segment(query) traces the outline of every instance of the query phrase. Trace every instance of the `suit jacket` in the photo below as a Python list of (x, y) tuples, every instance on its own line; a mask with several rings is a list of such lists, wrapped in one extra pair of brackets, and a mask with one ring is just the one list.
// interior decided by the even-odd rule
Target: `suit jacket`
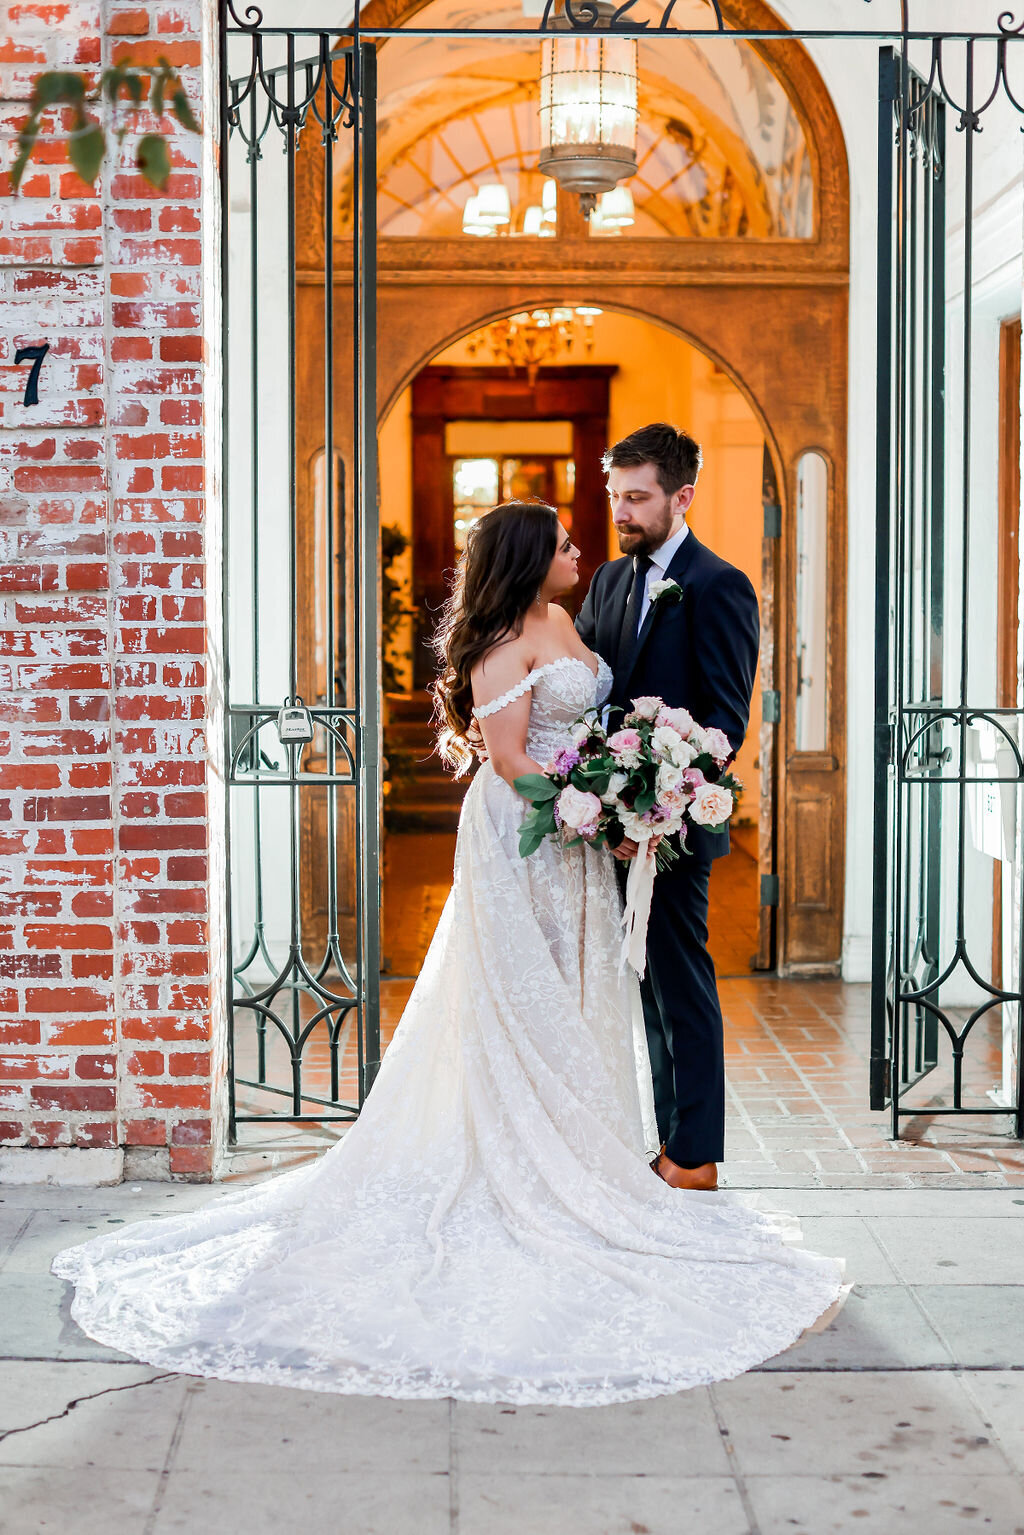
[[(701, 544), (691, 528), (669, 565), (666, 576), (682, 588), (682, 600), (662, 600), (650, 605), (630, 657), (620, 655), (621, 630), (634, 570), (631, 556), (604, 563), (596, 572), (575, 625), (583, 641), (610, 664), (615, 678), (609, 702), (625, 707), (634, 696), (658, 695), (670, 706), (686, 708), (700, 725), (722, 728), (736, 753), (744, 741), (756, 675), (760, 630), (757, 596), (747, 576)], [(728, 834), (693, 827), (687, 843), (692, 853), (714, 858), (729, 852)]]

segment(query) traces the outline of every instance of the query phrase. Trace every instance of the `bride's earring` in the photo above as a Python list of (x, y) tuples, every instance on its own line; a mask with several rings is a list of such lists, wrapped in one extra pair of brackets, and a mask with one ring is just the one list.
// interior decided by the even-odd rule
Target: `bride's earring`
[(538, 608), (541, 604), (541, 595), (542, 589), (538, 587), (538, 590), (535, 601)]

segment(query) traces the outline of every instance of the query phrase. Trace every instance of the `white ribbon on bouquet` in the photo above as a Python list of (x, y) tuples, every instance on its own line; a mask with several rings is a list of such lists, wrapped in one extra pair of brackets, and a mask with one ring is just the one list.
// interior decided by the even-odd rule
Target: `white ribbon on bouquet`
[(655, 853), (649, 837), (639, 840), (637, 855), (631, 860), (626, 885), (625, 907), (622, 918), (623, 938), (619, 964), (620, 971), (627, 960), (641, 980), (644, 976), (646, 965), (646, 938), (657, 866)]

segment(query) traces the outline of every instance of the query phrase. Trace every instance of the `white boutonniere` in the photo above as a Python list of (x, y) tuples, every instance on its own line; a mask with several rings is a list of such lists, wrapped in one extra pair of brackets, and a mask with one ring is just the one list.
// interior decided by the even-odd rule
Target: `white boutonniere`
[(660, 579), (651, 583), (649, 590), (651, 605), (681, 601), (683, 594), (683, 589), (676, 581), (668, 579)]

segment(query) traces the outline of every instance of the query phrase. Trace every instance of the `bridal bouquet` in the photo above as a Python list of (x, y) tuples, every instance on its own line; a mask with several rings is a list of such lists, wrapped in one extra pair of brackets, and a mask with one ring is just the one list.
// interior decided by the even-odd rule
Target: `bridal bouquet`
[(550, 835), (567, 847), (583, 843), (614, 848), (627, 837), (637, 842), (640, 850), (631, 864), (627, 881), (622, 958), (644, 975), (646, 931), (655, 874), (685, 853), (688, 826), (692, 824), (722, 832), (734, 810), (741, 783), (731, 774), (720, 775), (733, 750), (723, 730), (700, 726), (685, 709), (667, 707), (659, 696), (634, 698), (618, 729), (608, 732), (597, 710), (588, 711), (573, 727), (571, 744), (546, 763), (542, 774), (521, 775), (514, 786), (533, 806), (524, 818), (519, 831), (520, 854), (526, 858)]

